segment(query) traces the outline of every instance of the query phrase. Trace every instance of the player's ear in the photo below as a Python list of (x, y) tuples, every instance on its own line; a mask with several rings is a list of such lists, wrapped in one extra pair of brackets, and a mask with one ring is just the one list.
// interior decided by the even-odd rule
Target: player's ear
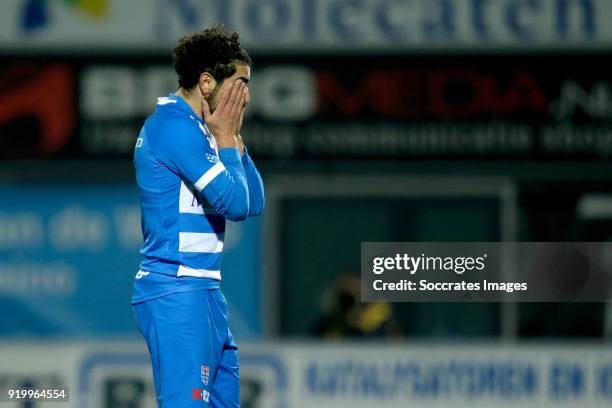
[(203, 72), (200, 76), (198, 84), (203, 97), (207, 98), (216, 86), (216, 82), (214, 78), (211, 74), (207, 72)]

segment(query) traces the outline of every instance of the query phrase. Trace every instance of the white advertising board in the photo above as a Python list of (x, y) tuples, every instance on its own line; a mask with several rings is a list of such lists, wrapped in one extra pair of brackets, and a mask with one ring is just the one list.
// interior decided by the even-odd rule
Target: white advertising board
[[(242, 397), (244, 406), (266, 408), (397, 408), (410, 406), (467, 408), (548, 407), (609, 407), (612, 403), (612, 349), (603, 345), (558, 345), (550, 344), (505, 346), (500, 344), (466, 345), (442, 345), (410, 344), (386, 345), (379, 343), (302, 343), (244, 344), (241, 348)], [(27, 384), (43, 386), (66, 386), (70, 388), (70, 404), (40, 403), (36, 407), (56, 407), (103, 408), (119, 406), (156, 406), (148, 356), (141, 342), (113, 342), (109, 343), (0, 343), (0, 388)]]
[(605, 0), (319, 0), (103, 0), (62, 1), (5, 0), (0, 5), (0, 50), (19, 51), (37, 50), (73, 52), (96, 52), (102, 50), (134, 50), (166, 53), (180, 35), (206, 27), (216, 22), (222, 22), (241, 33), (244, 45), (253, 51), (334, 51), (471, 50), (514, 50), (550, 48), (606, 49), (612, 46), (612, 2)]

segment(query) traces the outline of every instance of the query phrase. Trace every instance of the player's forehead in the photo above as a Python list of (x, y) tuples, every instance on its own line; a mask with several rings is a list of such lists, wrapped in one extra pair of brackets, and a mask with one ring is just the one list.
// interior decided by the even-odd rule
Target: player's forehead
[(238, 62), (235, 66), (236, 66), (236, 72), (229, 79), (233, 80), (241, 78), (245, 80), (247, 82), (250, 80), (251, 76), (251, 70), (249, 65), (247, 64), (242, 63)]

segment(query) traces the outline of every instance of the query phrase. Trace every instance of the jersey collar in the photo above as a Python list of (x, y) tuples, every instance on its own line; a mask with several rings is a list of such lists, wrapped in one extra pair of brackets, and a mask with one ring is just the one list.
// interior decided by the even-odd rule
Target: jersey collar
[(205, 123), (193, 110), (189, 104), (181, 97), (171, 92), (167, 97), (159, 97), (157, 100), (157, 106), (172, 106), (177, 109), (188, 115), (192, 119), (196, 120), (203, 124)]

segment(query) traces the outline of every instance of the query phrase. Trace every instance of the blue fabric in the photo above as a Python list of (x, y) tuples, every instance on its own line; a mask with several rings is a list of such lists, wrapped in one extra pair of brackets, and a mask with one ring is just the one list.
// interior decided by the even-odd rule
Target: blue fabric
[(160, 407), (169, 408), (209, 407), (220, 408), (240, 407), (239, 394), (239, 367), (237, 347), (228, 325), (227, 304), (219, 289), (210, 289), (175, 293), (137, 304), (134, 309), (139, 328), (146, 341), (151, 357), (157, 399)]
[[(140, 197), (144, 242), (141, 251), (144, 257), (140, 269), (151, 272), (175, 275), (182, 262), (182, 254), (179, 250), (179, 234), (185, 226), (192, 232), (195, 223), (189, 219), (200, 214), (199, 232), (216, 231), (223, 234), (225, 228), (224, 219), (243, 220), (248, 214), (248, 190), (244, 168), (237, 149), (223, 149), (217, 154), (214, 138), (208, 132), (204, 123), (184, 100), (176, 95), (166, 98), (160, 98), (156, 111), (147, 119), (136, 144), (134, 160)], [(226, 169), (217, 175), (200, 191), (194, 186), (197, 181), (216, 165), (220, 160)], [(197, 209), (192, 214), (180, 209), (181, 188), (184, 183), (183, 191)], [(198, 269), (205, 269), (205, 265), (193, 265)], [(210, 259), (205, 259), (206, 264), (210, 264)], [(214, 257), (222, 257), (217, 252)]]
[(173, 293), (207, 289), (217, 289), (221, 286), (219, 281), (211, 279), (186, 276), (178, 277), (173, 277), (169, 275), (139, 271), (135, 277), (131, 304), (133, 305)]
[(242, 157), (242, 163), (245, 170), (249, 194), (249, 216), (256, 216), (261, 214), (265, 206), (265, 197), (263, 181), (254, 163), (248, 154), (248, 152), (245, 147), (245, 151)]
[[(141, 224), (144, 240), (141, 252), (143, 259), (140, 265), (141, 271), (150, 273), (135, 279), (133, 303), (141, 302), (155, 297), (174, 292), (178, 286), (185, 290), (191, 284), (194, 290), (209, 287), (209, 283), (190, 279), (181, 281), (179, 285), (155, 274), (165, 275), (178, 279), (180, 267), (190, 268), (201, 279), (219, 279), (226, 220), (239, 221), (250, 215), (260, 215), (265, 204), (262, 179), (253, 162), (246, 152), (241, 158), (238, 149), (232, 148), (217, 149), (216, 142), (206, 125), (183, 99), (173, 94), (168, 97), (159, 98), (156, 110), (146, 121), (137, 141), (134, 153), (134, 161), (140, 198)], [(207, 234), (195, 245), (184, 236)]]

